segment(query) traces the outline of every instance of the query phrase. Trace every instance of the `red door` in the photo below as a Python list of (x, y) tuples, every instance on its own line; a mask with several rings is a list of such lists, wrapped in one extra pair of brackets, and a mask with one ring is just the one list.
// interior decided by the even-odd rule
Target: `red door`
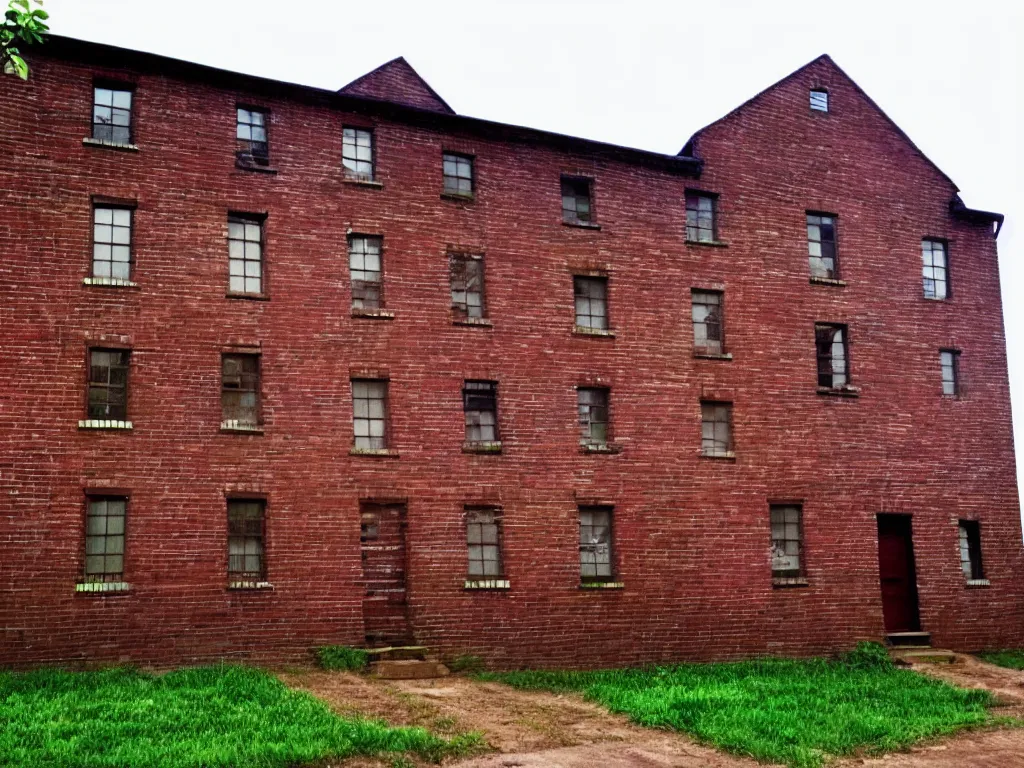
[(878, 519), (878, 535), (879, 569), (885, 630), (889, 633), (920, 631), (920, 625), (910, 517), (905, 515), (891, 515), (879, 514)]
[(410, 645), (412, 640), (407, 611), (406, 586), (405, 508), (404, 504), (377, 504), (363, 503), (361, 507), (361, 550), (364, 588), (363, 611), (366, 641), (369, 646), (395, 646)]

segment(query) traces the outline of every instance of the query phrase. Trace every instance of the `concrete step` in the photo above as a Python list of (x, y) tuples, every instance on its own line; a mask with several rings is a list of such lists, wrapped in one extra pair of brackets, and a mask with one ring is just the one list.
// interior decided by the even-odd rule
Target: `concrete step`
[(952, 651), (940, 649), (900, 649), (891, 649), (890, 654), (895, 662), (911, 665), (916, 664), (952, 664), (958, 661), (957, 655)]
[(445, 665), (437, 661), (410, 659), (402, 660), (382, 660), (375, 663), (372, 668), (374, 675), (381, 679), (397, 680), (414, 679), (427, 679), (443, 677), (449, 675), (449, 671)]
[(887, 643), (891, 648), (912, 646), (919, 647), (931, 647), (931, 641), (930, 633), (917, 631), (918, 632), (905, 632), (887, 633), (886, 638)]
[(371, 664), (386, 660), (390, 661), (405, 660), (425, 660), (427, 657), (427, 648), (424, 646), (389, 646), (378, 648), (367, 648), (366, 651)]

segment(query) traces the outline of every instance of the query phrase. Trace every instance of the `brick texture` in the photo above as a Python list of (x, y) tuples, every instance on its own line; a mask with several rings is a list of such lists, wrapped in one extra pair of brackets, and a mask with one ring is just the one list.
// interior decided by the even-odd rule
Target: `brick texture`
[[(497, 666), (571, 666), (829, 652), (883, 636), (875, 515), (893, 511), (912, 515), (922, 623), (938, 645), (963, 650), (1019, 644), (1024, 630), (1024, 570), (995, 242), (989, 229), (949, 217), (954, 188), (827, 59), (813, 63), (697, 136), (702, 178), (689, 178), (588, 150), (436, 130), (368, 112), (353, 115), (272, 89), (235, 90), (145, 67), (117, 69), (37, 55), (29, 82), (0, 77), (0, 243), (0, 663), (21, 665), (75, 661), (187, 662), (216, 659), (296, 660), (317, 644), (363, 643), (359, 501), (407, 501), (409, 615), (416, 641), (448, 654), (475, 653)], [(129, 491), (125, 593), (76, 593), (82, 570), (86, 489)], [(82, 285), (90, 270), (93, 195), (136, 201), (133, 289)], [(226, 494), (259, 492), (267, 498), (267, 577), (274, 589), (228, 591)], [(131, 346), (130, 431), (83, 430), (87, 347), (99, 343)], [(230, 345), (261, 349), (264, 434), (220, 432), (220, 355)], [(266, 214), (266, 302), (227, 298), (227, 212)], [(466, 590), (465, 504), (502, 506), (506, 590)], [(614, 505), (617, 589), (579, 589), (577, 503)], [(368, 372), (389, 377), (391, 457), (352, 455), (351, 378)], [(135, 153), (87, 145), (94, 76), (134, 82)], [(769, 547), (769, 501), (803, 501), (807, 587), (772, 588)], [(384, 237), (385, 320), (351, 316), (346, 243), (348, 230)], [(489, 327), (452, 324), (448, 247), (485, 253)], [(501, 455), (463, 453), (462, 380), (498, 381)], [(856, 399), (816, 394), (814, 322), (847, 323)], [(728, 360), (694, 359), (689, 300), (691, 287), (724, 289)], [(574, 335), (572, 271), (597, 268), (608, 273), (612, 338)], [(809, 283), (804, 211), (837, 213), (843, 287)], [(234, 121), (236, 102), (269, 107), (272, 175), (235, 168)], [(380, 189), (344, 183), (341, 165), (341, 124), (353, 119), (375, 125)], [(580, 453), (575, 386), (610, 386), (613, 453)], [(733, 401), (735, 462), (700, 458), (700, 400)], [(686, 188), (718, 192), (722, 248), (685, 244)], [(920, 241), (925, 235), (949, 239), (953, 295), (946, 303), (922, 299)], [(593, 177), (598, 231), (562, 225), (559, 177), (563, 173)], [(966, 588), (958, 558), (957, 519), (980, 519), (988, 588)], [(442, 200), (441, 153), (446, 148), (476, 155), (475, 201)], [(939, 348), (961, 349), (962, 399), (941, 397)], [(830, 89), (831, 113), (810, 113), (806, 90), (823, 84)]]

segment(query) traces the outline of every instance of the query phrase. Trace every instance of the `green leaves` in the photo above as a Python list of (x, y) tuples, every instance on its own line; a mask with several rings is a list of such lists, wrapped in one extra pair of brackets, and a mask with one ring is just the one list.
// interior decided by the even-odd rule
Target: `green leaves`
[(20, 44), (41, 44), (49, 28), (45, 21), (49, 18), (49, 14), (41, 8), (42, 0), (9, 0), (8, 10), (4, 14), (4, 22), (0, 29), (0, 64), (5, 74), (16, 74), (23, 80), (28, 78), (29, 68), (19, 49)]

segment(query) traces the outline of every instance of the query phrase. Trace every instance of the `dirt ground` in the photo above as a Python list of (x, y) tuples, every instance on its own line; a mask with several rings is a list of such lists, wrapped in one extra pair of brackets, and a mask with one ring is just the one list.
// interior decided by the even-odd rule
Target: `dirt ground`
[[(287, 685), (308, 691), (327, 701), (338, 713), (369, 715), (396, 725), (419, 725), (445, 735), (478, 730), (494, 752), (449, 763), (460, 768), (751, 768), (764, 764), (728, 755), (698, 744), (681, 734), (641, 728), (576, 696), (518, 691), (499, 684), (477, 682), (458, 676), (426, 681), (378, 681), (350, 674), (316, 671), (293, 671), (278, 674)], [(999, 728), (976, 731), (878, 758), (853, 758), (835, 762), (833, 768), (1024, 768), (1024, 728)], [(1024, 673), (992, 666), (969, 657), (953, 665), (919, 665), (916, 669), (964, 687), (984, 687), (993, 691), (1003, 704), (993, 712), (998, 716), (1024, 717)], [(389, 768), (392, 764), (386, 761), (345, 761), (344, 768)]]

